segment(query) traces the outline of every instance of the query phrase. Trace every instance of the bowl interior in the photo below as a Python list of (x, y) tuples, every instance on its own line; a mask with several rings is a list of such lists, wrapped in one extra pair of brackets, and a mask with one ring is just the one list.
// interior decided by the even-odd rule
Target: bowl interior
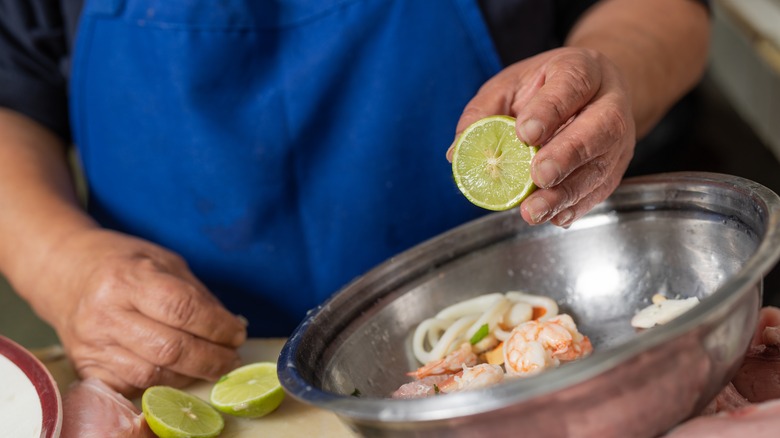
[(773, 194), (717, 176), (694, 174), (689, 179), (669, 176), (629, 181), (587, 216), (565, 230), (550, 225), (531, 227), (523, 222), (517, 211), (495, 213), (453, 230), (380, 265), (339, 292), (306, 319), (289, 343), (297, 372), (306, 383), (327, 393), (348, 396), (357, 389), (364, 398), (385, 398), (409, 379), (405, 374), (419, 366), (411, 351), (411, 336), (415, 326), (448, 305), (481, 294), (516, 290), (548, 296), (558, 301), (561, 311), (572, 315), (581, 332), (589, 336), (598, 355), (641, 340), (643, 335), (630, 325), (630, 319), (639, 309), (649, 305), (651, 296), (659, 292), (669, 297), (709, 297), (736, 277), (747, 275), (746, 282), (759, 282), (764, 268), (777, 260), (777, 255), (746, 273), (745, 268), (763, 246), (777, 218), (777, 205), (767, 205), (765, 198)]

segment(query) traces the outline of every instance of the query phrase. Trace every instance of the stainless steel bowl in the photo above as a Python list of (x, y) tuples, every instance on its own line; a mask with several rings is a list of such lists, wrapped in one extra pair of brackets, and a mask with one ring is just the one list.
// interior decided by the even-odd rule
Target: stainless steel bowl
[[(432, 436), (653, 437), (700, 411), (734, 375), (752, 335), (761, 301), (762, 278), (780, 258), (780, 198), (766, 187), (739, 177), (706, 173), (674, 173), (627, 179), (611, 197), (567, 230), (548, 225), (529, 227), (516, 211), (495, 213), (452, 230), (391, 259), (351, 283), (307, 316), (285, 345), (279, 359), (279, 376), (285, 391), (298, 400), (331, 411), (364, 436)], [(451, 394), (418, 400), (391, 400), (386, 397), (408, 379), (404, 374), (418, 366), (411, 353), (410, 336), (416, 324), (450, 304), (482, 293), (521, 290), (553, 297), (591, 339), (596, 350), (592, 356), (533, 377), (473, 392)], [(693, 310), (663, 326), (640, 332), (631, 327), (630, 318), (658, 292), (703, 300)]]

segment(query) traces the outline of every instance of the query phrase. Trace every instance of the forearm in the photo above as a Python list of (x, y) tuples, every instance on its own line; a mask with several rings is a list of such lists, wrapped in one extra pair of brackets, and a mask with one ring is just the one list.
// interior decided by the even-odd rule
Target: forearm
[(40, 289), (35, 287), (36, 281), (47, 269), (47, 256), (53, 252), (58, 244), (75, 232), (96, 226), (79, 204), (67, 163), (65, 145), (50, 132), (30, 119), (7, 110), (0, 109), (0, 206), (0, 233), (3, 237), (0, 247), (0, 269), (23, 297), (29, 301), (40, 312), (47, 313), (47, 297), (40, 297)]
[(623, 74), (629, 90), (638, 137), (645, 135), (674, 103), (696, 84), (703, 72), (706, 65), (709, 39), (709, 20), (708, 13), (702, 4), (693, 0), (606, 0), (600, 2), (584, 15), (569, 34), (566, 45), (597, 50), (616, 64)]

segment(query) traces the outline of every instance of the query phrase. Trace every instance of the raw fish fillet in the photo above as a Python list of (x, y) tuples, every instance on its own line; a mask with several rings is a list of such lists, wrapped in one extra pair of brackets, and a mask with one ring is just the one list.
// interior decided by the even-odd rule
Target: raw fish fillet
[(148, 427), (140, 411), (127, 399), (107, 386), (99, 380), (92, 377), (71, 386), (65, 395), (63, 402), (63, 410), (64, 414), (61, 438), (154, 438), (155, 436)]
[(743, 395), (738, 392), (732, 383), (729, 383), (704, 410), (700, 415), (709, 415), (726, 411), (732, 411), (752, 404)]
[(759, 438), (780, 437), (780, 309), (773, 307), (763, 307), (760, 312), (758, 325), (743, 364), (733, 380), (702, 413), (702, 415), (686, 422), (672, 430), (665, 438), (740, 438), (744, 437)]
[(671, 431), (665, 438), (740, 438), (744, 437), (757, 438), (777, 438), (780, 433), (780, 399), (761, 403), (748, 405), (733, 411), (728, 411), (709, 416), (701, 416), (684, 423)]

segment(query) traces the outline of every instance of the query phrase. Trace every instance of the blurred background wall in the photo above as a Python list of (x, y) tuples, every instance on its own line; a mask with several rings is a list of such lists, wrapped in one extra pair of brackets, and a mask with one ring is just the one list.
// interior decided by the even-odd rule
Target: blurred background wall
[[(682, 170), (696, 170), (718, 172), (741, 176), (762, 184), (780, 194), (780, 57), (780, 0), (713, 0), (714, 27), (709, 68), (703, 81), (673, 112), (672, 117), (642, 144), (638, 145), (637, 156), (642, 156), (644, 164), (632, 167), (630, 175)], [(25, 303), (14, 294), (6, 282), (0, 277), (0, 334), (11, 338), (29, 348), (40, 348), (56, 343), (58, 339), (52, 329), (38, 318)], [(764, 291), (766, 304), (780, 305), (780, 268), (776, 268), (766, 276)]]

